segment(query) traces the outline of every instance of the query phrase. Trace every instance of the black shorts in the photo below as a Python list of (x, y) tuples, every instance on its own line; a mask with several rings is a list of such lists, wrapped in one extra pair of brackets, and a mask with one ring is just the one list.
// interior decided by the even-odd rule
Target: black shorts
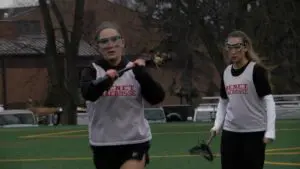
[(134, 144), (125, 145), (111, 146), (91, 146), (91, 147), (93, 154), (93, 159), (96, 169), (120, 169), (120, 168), (126, 161), (131, 160), (142, 160), (144, 155), (145, 155), (146, 161), (145, 165), (149, 163), (149, 156), (148, 152), (150, 148), (150, 142), (144, 142), (146, 143)]
[(222, 134), (221, 143), (221, 159), (222, 169), (263, 169), (264, 165), (265, 155), (265, 150), (266, 146), (263, 140), (264, 135), (265, 131), (259, 132), (239, 133), (223, 130)]

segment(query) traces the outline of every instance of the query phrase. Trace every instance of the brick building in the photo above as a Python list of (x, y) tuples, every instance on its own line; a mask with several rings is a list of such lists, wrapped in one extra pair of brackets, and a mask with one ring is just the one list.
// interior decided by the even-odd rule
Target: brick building
[[(40, 45), (44, 43), (40, 36), (43, 32), (43, 24), (40, 13), (39, 7), (29, 7), (27, 8), (17, 9), (17, 12), (4, 20), (0, 21), (0, 65), (1, 69), (0, 76), (0, 103), (5, 103), (10, 107), (22, 107), (29, 97), (34, 100), (41, 101), (46, 98), (47, 90), (47, 72), (45, 67), (46, 63), (45, 59), (41, 54), (33, 53), (23, 48), (20, 53), (20, 46), (13, 48), (9, 46), (8, 40), (13, 41), (17, 39), (26, 39), (26, 36), (37, 37), (42, 41)], [(148, 29), (144, 27), (138, 13), (119, 5), (110, 2), (106, 0), (86, 0), (84, 19), (84, 33), (80, 49), (80, 55), (78, 62), (79, 72), (83, 62), (87, 63), (93, 56), (95, 52), (88, 44), (91, 42), (95, 28), (103, 21), (114, 21), (118, 23), (122, 29), (122, 33), (126, 40), (127, 52), (133, 54), (138, 53), (144, 49), (151, 49), (159, 44), (161, 37), (155, 28)], [(158, 70), (156, 69), (150, 69), (151, 74), (162, 83), (166, 91), (172, 82), (172, 78), (183, 70), (172, 67)], [(74, 7), (74, 0), (67, 0), (61, 1), (57, 0), (57, 4), (63, 14), (65, 22), (68, 28), (72, 26)], [(204, 76), (197, 71), (193, 74), (197, 75), (197, 87), (200, 92), (205, 93), (212, 84), (219, 84), (219, 76), (209, 77)], [(199, 67), (206, 72), (212, 72), (217, 75), (216, 69), (209, 67), (199, 57), (194, 60), (196, 64), (195, 67)], [(163, 104), (179, 104), (179, 98), (168, 94)], [(54, 25), (58, 28), (57, 20), (54, 20)], [(6, 49), (10, 48), (10, 54)], [(3, 78), (7, 79), (4, 84)], [(3, 65), (6, 68), (4, 72)], [(61, 35), (57, 34), (58, 38)]]
[[(0, 99), (2, 103), (9, 107), (23, 107), (25, 102), (30, 98), (34, 100), (41, 101), (45, 99), (47, 92), (47, 73), (46, 64), (47, 60), (44, 54), (44, 49), (46, 45), (46, 38), (42, 35), (34, 35), (29, 36), (20, 36), (16, 39), (12, 40), (6, 40), (0, 39), (0, 47), (1, 77), (0, 76), (1, 82), (0, 88), (1, 94)], [(80, 72), (81, 68), (87, 64), (97, 53), (94, 49), (89, 46), (85, 41), (81, 41), (79, 49), (79, 56), (77, 60), (78, 73)], [(61, 49), (63, 40), (61, 39), (57, 39), (57, 49)], [(59, 54), (63, 54), (63, 52), (59, 52)]]
[[(43, 34), (43, 21), (38, 7), (27, 7), (25, 8), (18, 8), (16, 12), (11, 12), (11, 16), (0, 21), (0, 61), (1, 65), (0, 86), (0, 102), (9, 108), (24, 107), (28, 98), (38, 101), (42, 101), (46, 98), (47, 90), (47, 80), (46, 59), (43, 51), (46, 43), (46, 39)], [(84, 17), (84, 33), (83, 38), (80, 44), (79, 57), (77, 61), (78, 71), (96, 55), (98, 54), (89, 44), (92, 36), (97, 25), (106, 20), (117, 22), (121, 27), (124, 35), (126, 39), (127, 51), (131, 53), (137, 53), (146, 47), (151, 47), (158, 42), (159, 36), (154, 35), (148, 30), (143, 29), (137, 13), (119, 5), (114, 4), (104, 0), (87, 0)], [(57, 1), (57, 4), (63, 14), (67, 27), (71, 29), (73, 18), (74, 1), (69, 0), (65, 1)], [(54, 24), (57, 28), (59, 26), (54, 18)], [(58, 38), (57, 46), (62, 44)], [(4, 9), (0, 13), (4, 14)], [(57, 33), (57, 37), (61, 36)], [(31, 49), (33, 46), (34, 50)]]

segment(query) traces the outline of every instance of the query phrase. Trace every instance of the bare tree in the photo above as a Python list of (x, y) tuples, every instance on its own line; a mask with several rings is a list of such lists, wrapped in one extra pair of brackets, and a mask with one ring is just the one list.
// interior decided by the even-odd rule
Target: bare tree
[[(52, 0), (38, 0), (38, 4), (42, 18), (44, 26), (47, 41), (45, 49), (41, 52), (46, 54), (47, 62), (47, 66), (49, 82), (48, 87), (48, 95), (46, 101), (46, 106), (58, 106), (63, 107), (62, 123), (67, 124), (76, 124), (76, 110), (79, 103), (78, 78), (78, 74), (76, 64), (81, 37), (83, 32), (82, 28), (83, 22), (85, 0), (74, 0), (74, 12), (71, 30), (69, 30), (63, 16), (64, 14), (57, 5), (58, 1)], [(57, 40), (56, 31), (59, 31), (63, 41), (63, 54), (57, 52), (61, 50), (57, 46)], [(33, 6), (36, 1), (31, 1), (15, 0), (18, 6)], [(41, 51), (39, 49), (35, 49), (28, 44), (27, 47), (37, 51)], [(55, 21), (57, 21), (59, 28), (55, 27)]]
[[(45, 0), (39, 0), (40, 10), (43, 18), (45, 30), (47, 37), (46, 55), (50, 62), (48, 69), (51, 81), (52, 89), (60, 95), (62, 99), (62, 105), (64, 112), (62, 116), (62, 122), (69, 124), (76, 124), (76, 111), (77, 105), (79, 101), (79, 96), (77, 88), (78, 80), (78, 75), (76, 65), (76, 59), (78, 55), (79, 43), (83, 32), (82, 28), (83, 22), (84, 8), (85, 0), (75, 0), (75, 8), (73, 22), (73, 26), (70, 35), (64, 20), (63, 15), (59, 10), (55, 0), (51, 0), (48, 5)], [(57, 52), (55, 39), (56, 39), (53, 23), (53, 19), (51, 18), (50, 11), (52, 11), (57, 20), (60, 27), (60, 31), (64, 41), (64, 53), (63, 57), (60, 57)]]
[[(284, 1), (276, 0), (242, 0), (238, 1), (232, 0), (227, 0), (223, 1), (217, 0), (162, 0), (158, 1), (154, 0), (147, 1), (137, 0), (139, 6), (143, 6), (145, 10), (142, 14), (141, 17), (147, 27), (158, 26), (163, 33), (168, 35), (164, 41), (168, 43), (169, 48), (182, 52), (183, 47), (180, 42), (185, 41), (189, 45), (189, 50), (185, 50), (186, 54), (177, 54), (181, 57), (185, 57), (180, 61), (186, 60), (187, 56), (193, 51), (204, 52), (204, 55), (198, 55), (204, 63), (213, 63), (220, 74), (224, 70), (225, 64), (222, 52), (222, 47), (227, 34), (233, 30), (240, 29), (250, 35), (254, 42), (255, 48), (267, 65), (272, 68), (272, 80), (279, 82), (280, 72), (287, 72), (282, 70), (287, 70), (293, 79), (289, 78), (288, 83), (283, 84), (286, 92), (299, 81), (299, 67), (295, 66), (297, 62), (296, 52), (299, 51), (299, 31), (296, 31), (299, 26), (297, 15), (297, 6), (299, 6), (299, 2), (295, 0), (288, 0)], [(283, 90), (282, 85), (275, 85), (277, 90)], [(203, 45), (204, 49), (199, 47)], [(284, 67), (283, 63), (287, 64)]]

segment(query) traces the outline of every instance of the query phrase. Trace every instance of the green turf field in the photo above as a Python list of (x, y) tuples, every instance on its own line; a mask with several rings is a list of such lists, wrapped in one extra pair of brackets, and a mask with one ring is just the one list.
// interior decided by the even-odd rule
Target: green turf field
[[(86, 126), (65, 126), (63, 127), (49, 127), (0, 129), (0, 168), (3, 169), (93, 169), (90, 150), (88, 144)], [(150, 152), (151, 158), (151, 162), (148, 169), (220, 169), (220, 158), (217, 157), (215, 161), (209, 162), (200, 157), (188, 155), (187, 150), (196, 144), (199, 136), (205, 139), (208, 135), (208, 131), (211, 126), (210, 124), (190, 123), (173, 123), (169, 124), (158, 124), (152, 125), (153, 139), (152, 147)], [(300, 169), (300, 121), (294, 121), (277, 121), (277, 140), (273, 144), (269, 145), (268, 144), (265, 169)], [(212, 149), (218, 155), (220, 137), (213, 141)]]

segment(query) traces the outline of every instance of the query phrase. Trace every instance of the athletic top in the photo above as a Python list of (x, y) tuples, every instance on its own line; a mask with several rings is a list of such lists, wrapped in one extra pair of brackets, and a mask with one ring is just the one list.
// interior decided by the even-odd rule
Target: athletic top
[(234, 69), (233, 65), (229, 65), (224, 71), (221, 85), (221, 98), (228, 100), (228, 104), (226, 110), (226, 114), (224, 123), (223, 128), (226, 130), (236, 132), (246, 132), (265, 131), (267, 126), (267, 115), (266, 108), (262, 100), (262, 97), (271, 94), (271, 87), (270, 87), (265, 69), (254, 62), (250, 62), (239, 69)]
[(99, 60), (91, 64), (90, 67), (83, 69), (81, 77), (81, 91), (84, 99), (86, 99), (87, 111), (89, 118), (89, 143), (94, 146), (118, 145), (135, 144), (145, 142), (151, 140), (152, 137), (149, 125), (147, 121), (144, 117), (144, 100), (152, 104), (157, 104), (164, 100), (165, 94), (163, 88), (156, 82), (152, 78), (146, 71), (144, 67), (137, 67), (124, 73), (118, 77), (115, 81), (108, 79), (96, 86), (91, 82), (97, 78), (102, 78), (108, 69), (114, 69), (119, 70), (125, 67), (129, 63), (124, 58), (119, 65), (115, 67), (110, 66), (110, 64), (104, 60)]

